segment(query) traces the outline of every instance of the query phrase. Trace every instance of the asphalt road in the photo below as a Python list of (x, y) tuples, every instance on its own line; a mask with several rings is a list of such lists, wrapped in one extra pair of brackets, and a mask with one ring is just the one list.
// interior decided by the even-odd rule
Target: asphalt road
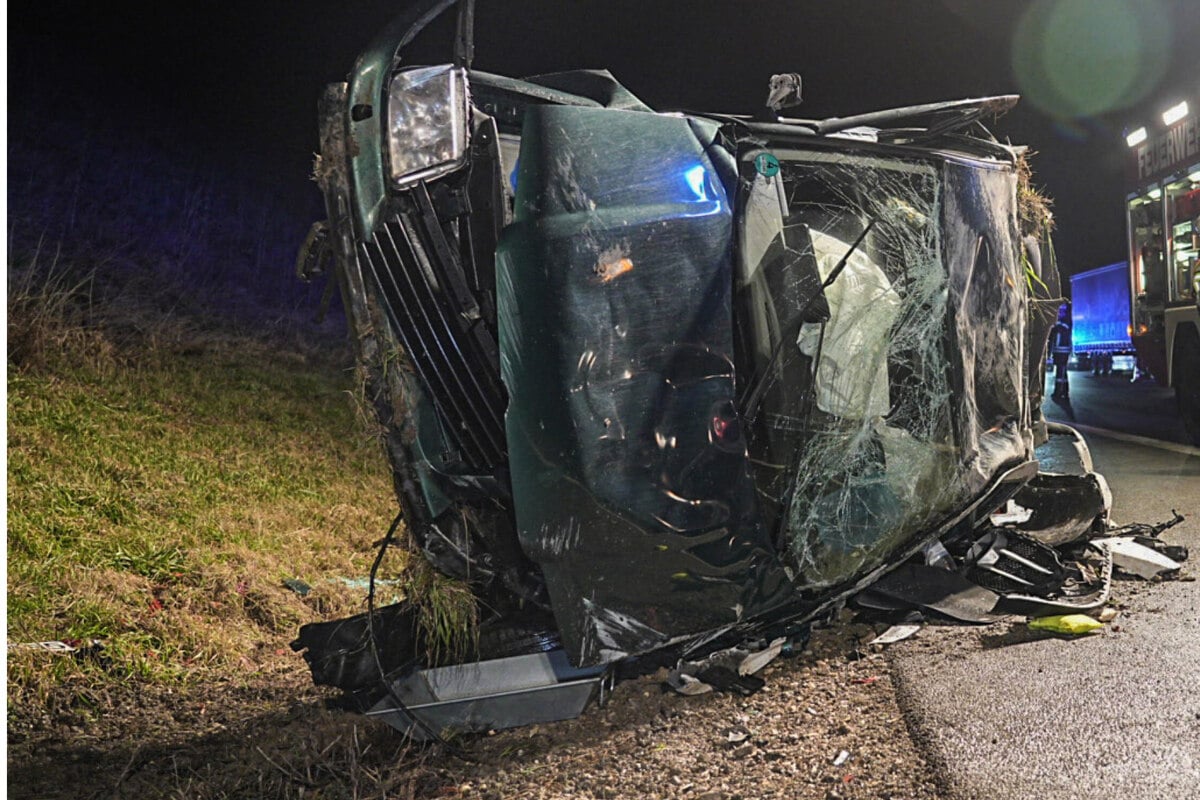
[[(1137, 438), (1168, 430), (1162, 420), (1144, 419), (1171, 398), (1160, 388), (1134, 385), (1117, 411), (1104, 405), (1105, 395), (1132, 388), (1119, 378), (1095, 378), (1073, 372), (1071, 395), (1075, 419), (1097, 427), (1121, 426), (1130, 415), (1141, 418), (1118, 438), (1086, 432), (1097, 470), (1107, 475), (1114, 497), (1113, 517), (1118, 523), (1164, 521), (1175, 508), (1189, 519), (1163, 535), (1168, 542), (1188, 545), (1193, 555), (1182, 580), (1154, 583), (1135, 580), (1114, 580), (1113, 603), (1122, 613), (1100, 633), (1072, 640), (1033, 634), (1018, 620), (985, 627), (926, 626), (915, 638), (892, 648), (900, 698), (915, 739), (934, 763), (951, 797), (1023, 800), (1030, 798), (1153, 800), (1200, 797), (1200, 583), (1190, 578), (1200, 572), (1200, 450), (1175, 444), (1144, 443)], [(1048, 416), (1067, 419), (1047, 404)]]
[[(1131, 382), (1129, 373), (1117, 373), (1106, 376), (1092, 376), (1090, 372), (1072, 371), (1069, 375), (1069, 402), (1047, 399), (1043, 406), (1044, 413), (1049, 418), (1070, 424), (1107, 429), (1169, 442), (1188, 443), (1177, 409), (1173, 390), (1161, 387), (1151, 381)], [(1052, 390), (1052, 382), (1048, 382), (1048, 390)]]

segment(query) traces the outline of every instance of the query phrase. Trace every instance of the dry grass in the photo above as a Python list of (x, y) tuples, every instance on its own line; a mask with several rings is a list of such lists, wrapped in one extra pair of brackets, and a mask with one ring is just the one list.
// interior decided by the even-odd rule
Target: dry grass
[[(287, 647), (301, 624), (360, 613), (366, 600), (362, 584), (396, 508), (390, 473), (345, 343), (317, 341), (302, 328), (271, 325), (252, 330), (208, 314), (181, 290), (136, 277), (103, 285), (41, 251), (9, 271), (8, 454), (8, 618), (10, 643), (68, 640), (85, 646), (73, 655), (12, 648), (7, 658), (10, 791), (17, 797), (77, 797), (82, 779), (101, 796), (331, 798), (427, 796), (435, 792), (421, 753), (410, 753), (391, 729), (320, 707), (331, 693), (312, 686), (304, 661)], [(469, 647), (477, 609), (470, 592), (394, 547), (377, 577), (389, 581), (375, 599), (381, 606), (407, 596), (422, 607), (436, 658), (449, 658)], [(293, 578), (312, 588), (304, 597), (283, 584)]]
[(98, 372), (109, 371), (114, 361), (114, 350), (109, 340), (90, 325), (94, 271), (79, 275), (60, 263), (60, 249), (56, 246), (51, 253), (42, 253), (44, 242), (40, 243), (22, 266), (8, 268), (7, 350), (9, 363), (25, 369), (49, 369), (59, 365), (63, 358), (70, 358)]
[[(338, 580), (365, 577), (373, 555), (372, 545), (395, 512), (389, 474), (375, 439), (358, 431), (347, 393), (351, 383), (345, 350), (301, 341), (231, 333), (214, 323), (168, 314), (121, 294), (125, 309), (88, 294), (92, 283), (40, 254), (22, 269), (10, 270), (8, 396), (8, 621), (10, 642), (101, 639), (102, 657), (76, 658), (15, 651), (8, 660), (10, 729), (24, 735), (78, 716), (79, 686), (94, 694), (129, 681), (183, 688), (210, 680), (259, 675), (300, 659), (285, 649), (300, 623), (362, 611), (363, 592)], [(295, 577), (314, 587), (304, 598), (282, 584)], [(402, 570), (405, 560), (392, 558), (391, 569)]]
[(1019, 155), (1017, 162), (1017, 189), (1018, 213), (1022, 235), (1048, 236), (1054, 229), (1055, 222), (1052, 210), (1053, 200), (1035, 185), (1031, 160), (1036, 153), (1026, 150)]

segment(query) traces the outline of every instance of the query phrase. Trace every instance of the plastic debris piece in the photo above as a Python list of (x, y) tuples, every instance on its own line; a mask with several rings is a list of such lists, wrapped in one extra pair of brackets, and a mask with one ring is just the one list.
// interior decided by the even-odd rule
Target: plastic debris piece
[(1122, 526), (1110, 524), (1107, 532), (1109, 536), (1134, 536), (1138, 535), (1157, 538), (1163, 532), (1185, 521), (1185, 517), (1172, 508), (1173, 518), (1168, 521), (1152, 525), (1143, 523), (1135, 523)]
[(1093, 545), (1107, 549), (1111, 552), (1114, 565), (1124, 571), (1145, 579), (1152, 579), (1164, 574), (1178, 571), (1182, 565), (1178, 562), (1150, 548), (1137, 543), (1127, 536), (1093, 540)]
[(100, 643), (99, 640), (89, 640), (85, 643), (78, 640), (63, 641), (59, 640), (49, 641), (21, 643), (7, 643), (8, 650), (35, 650), (56, 653), (73, 653), (85, 647), (92, 647)]
[(1008, 524), (1021, 524), (1029, 521), (1033, 513), (1032, 509), (1025, 508), (1010, 498), (1004, 510), (993, 513), (990, 517), (991, 523), (996, 526), (1002, 526)]
[(1081, 635), (1090, 633), (1103, 627), (1103, 623), (1091, 617), (1080, 614), (1068, 614), (1034, 618), (1027, 623), (1030, 630), (1041, 630), (1059, 634), (1074, 635)]
[[(760, 641), (739, 647), (732, 647), (714, 652), (699, 661), (682, 661), (668, 673), (666, 684), (678, 693), (688, 695), (700, 694), (715, 689), (719, 691), (731, 691), (747, 696), (760, 690), (766, 682), (754, 675), (780, 655), (791, 642), (787, 637), (778, 637), (762, 648)], [(751, 647), (761, 647), (756, 651)]]
[(902, 564), (902, 566), (885, 575), (869, 587), (871, 598), (881, 595), (886, 599), (902, 601), (904, 607), (923, 607), (960, 621), (976, 623), (991, 623), (1000, 617), (992, 613), (1000, 595), (974, 583), (957, 573), (922, 564)]
[(311, 591), (312, 587), (303, 581), (296, 579), (285, 579), (282, 584), (287, 588), (293, 591), (302, 597), (307, 596)]
[[(340, 576), (328, 579), (331, 581), (341, 583), (351, 588), (365, 591), (369, 589), (370, 583), (369, 578), (353, 578)], [(401, 582), (397, 579), (376, 579), (374, 583), (376, 587), (397, 585)]]
[(1110, 622), (1118, 616), (1119, 612), (1116, 608), (1107, 607), (1102, 610), (1098, 616), (1099, 621), (1103, 623)]
[(673, 690), (682, 695), (689, 696), (704, 694), (713, 691), (712, 686), (690, 675), (677, 670), (671, 670), (666, 682)]
[(1185, 562), (1188, 558), (1188, 550), (1186, 546), (1180, 545), (1172, 545), (1165, 542), (1160, 539), (1149, 536), (1137, 535), (1132, 536), (1134, 542), (1149, 548), (1177, 562)]
[(747, 740), (751, 734), (744, 726), (737, 726), (727, 730), (725, 734), (725, 742), (730, 745), (737, 745)]
[(930, 566), (951, 570), (955, 569), (956, 567), (953, 557), (945, 547), (940, 540), (935, 539), (925, 546), (923, 552), (925, 559), (925, 563)]
[(921, 625), (904, 624), (900, 625), (893, 625), (884, 632), (869, 642), (870, 645), (884, 645), (896, 643), (912, 636), (920, 630)]
[(753, 675), (741, 675), (725, 666), (712, 666), (701, 670), (697, 675), (698, 679), (720, 691), (733, 692), (743, 696), (750, 696), (757, 692), (766, 684), (764, 680)]
[(845, 750), (841, 750), (833, 760), (833, 766), (839, 767), (846, 763), (850, 758), (850, 753)]
[(738, 667), (739, 675), (751, 675), (758, 672), (779, 656), (786, 641), (783, 636), (774, 640), (765, 648), (746, 657)]

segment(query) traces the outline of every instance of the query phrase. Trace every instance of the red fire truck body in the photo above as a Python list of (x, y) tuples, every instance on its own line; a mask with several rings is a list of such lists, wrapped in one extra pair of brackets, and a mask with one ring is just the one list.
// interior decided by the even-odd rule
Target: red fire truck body
[(1174, 387), (1184, 425), (1193, 441), (1200, 443), (1200, 220), (1200, 109), (1181, 103), (1164, 113), (1164, 125), (1149, 133), (1143, 128), (1130, 134), (1130, 190), (1126, 199), (1132, 308), (1131, 336), (1142, 368), (1151, 372), (1161, 385)]

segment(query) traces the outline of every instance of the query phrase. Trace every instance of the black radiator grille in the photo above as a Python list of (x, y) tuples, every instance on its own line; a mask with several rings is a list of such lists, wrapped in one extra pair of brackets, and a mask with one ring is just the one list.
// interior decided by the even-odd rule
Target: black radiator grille
[(504, 395), (494, 359), (494, 342), (489, 349), (487, 338), (492, 336), (482, 320), (468, 320), (446, 290), (447, 276), (435, 260), (418, 256), (433, 252), (429, 238), (442, 232), (423, 230), (421, 221), (394, 215), (367, 241), (359, 244), (358, 255), (363, 273), (370, 276), (381, 294), (382, 305), (396, 331), (416, 373), (434, 403), (446, 434), (458, 451), (465, 467), (482, 474), (489, 474), (505, 459), (506, 447), (503, 423)]

